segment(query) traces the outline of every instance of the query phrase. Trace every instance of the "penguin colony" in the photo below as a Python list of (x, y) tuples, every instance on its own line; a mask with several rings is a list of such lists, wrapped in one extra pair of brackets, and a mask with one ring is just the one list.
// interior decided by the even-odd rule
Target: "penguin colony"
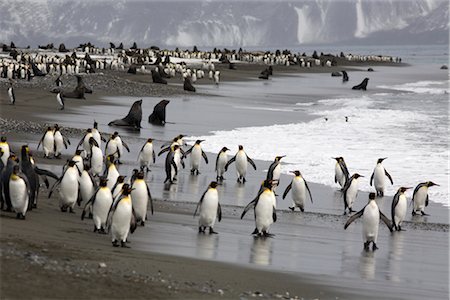
[[(208, 165), (208, 158), (201, 146), (203, 140), (199, 140), (188, 150), (184, 151), (183, 135), (176, 136), (170, 143), (164, 144), (156, 157), (153, 139), (149, 138), (142, 147), (137, 158), (139, 169), (135, 169), (132, 175), (120, 174), (119, 167), (125, 149), (130, 152), (128, 146), (121, 138), (118, 132), (114, 132), (107, 141), (97, 129), (98, 124), (94, 121), (94, 126), (88, 129), (78, 144), (76, 153), (64, 164), (61, 177), (35, 166), (29, 146), (22, 146), (20, 159), (11, 152), (5, 136), (1, 138), (0, 149), (1, 206), (5, 210), (15, 212), (18, 219), (24, 219), (27, 211), (37, 207), (37, 199), (41, 178), (49, 189), (48, 176), (56, 180), (49, 192), (49, 199), (57, 189), (59, 193), (59, 206), (62, 212), (74, 212), (75, 204), (83, 205), (81, 219), (92, 218), (95, 232), (103, 234), (110, 233), (113, 246), (127, 247), (128, 235), (136, 230), (138, 224), (144, 226), (148, 218), (148, 204), (153, 215), (153, 201), (146, 177), (157, 157), (167, 152), (164, 156), (166, 177), (165, 184), (177, 184), (177, 176), (185, 167), (184, 161), (190, 155), (190, 172), (192, 176), (199, 175), (203, 160)], [(16, 101), (12, 80), (24, 79), (31, 80), (34, 76), (57, 75), (55, 92), (60, 109), (64, 109), (64, 97), (60, 89), (63, 85), (60, 76), (67, 74), (94, 73), (98, 70), (108, 69), (122, 71), (127, 67), (130, 74), (151, 73), (154, 83), (167, 84), (166, 78), (180, 76), (184, 82), (184, 90), (195, 91), (194, 83), (207, 75), (217, 86), (220, 81), (220, 71), (216, 70), (213, 60), (229, 64), (231, 70), (237, 68), (231, 61), (262, 63), (269, 66), (260, 73), (259, 79), (269, 79), (273, 74), (273, 65), (296, 65), (308, 68), (320, 66), (325, 67), (335, 66), (337, 62), (334, 55), (314, 53), (310, 58), (304, 54), (292, 54), (289, 50), (266, 53), (222, 50), (216, 49), (212, 52), (169, 50), (160, 50), (156, 48), (123, 50), (123, 46), (99, 49), (89, 44), (83, 44), (70, 55), (45, 52), (34, 54), (19, 51), (14, 48), (9, 49), (11, 58), (1, 58), (0, 63), (0, 76), (11, 80), (8, 92), (10, 104), (14, 105)], [(221, 222), (222, 216), (218, 190), (230, 165), (235, 164), (238, 183), (245, 184), (249, 163), (256, 171), (256, 165), (240, 144), (236, 153), (229, 160), (226, 152), (231, 150), (224, 146), (217, 155), (215, 166), (217, 176), (207, 187), (200, 199), (194, 212), (194, 217), (198, 216), (198, 232), (216, 234), (214, 227), (216, 221)], [(345, 229), (359, 217), (363, 218), (364, 249), (368, 250), (371, 242), (373, 250), (377, 249), (378, 224), (380, 219), (392, 230), (400, 230), (406, 215), (407, 203), (405, 192), (411, 187), (400, 187), (393, 199), (390, 220), (378, 209), (374, 193), (369, 194), (369, 203), (360, 211), (352, 215), (345, 224)], [(276, 156), (267, 173), (256, 196), (243, 210), (241, 218), (252, 208), (255, 216), (255, 230), (251, 233), (258, 237), (271, 237), (270, 227), (277, 219), (276, 209), (277, 199), (276, 189), (280, 180), (282, 156)], [(357, 197), (359, 181), (362, 175), (355, 173), (351, 176), (342, 157), (335, 157), (335, 181), (341, 188), (345, 214), (354, 212), (353, 205)], [(292, 203), (291, 210), (300, 209), (303, 213), (308, 197), (313, 204), (313, 198), (307, 182), (299, 170), (291, 170), (294, 177), (283, 193), (284, 200), (290, 192)], [(70, 141), (61, 134), (59, 126), (55, 124), (44, 132), (38, 146), (42, 146), (44, 158), (60, 158)], [(421, 183), (415, 188), (412, 199), (414, 206), (412, 213), (426, 215), (424, 209), (428, 204), (428, 188), (437, 184), (430, 181)], [(370, 181), (379, 197), (383, 197), (386, 177), (393, 183), (393, 179), (381, 164), (385, 158), (379, 158)], [(402, 59), (382, 56), (358, 56), (341, 53), (340, 58), (352, 61), (386, 61), (400, 63)], [(200, 69), (191, 69), (184, 63), (171, 63), (170, 57), (186, 59), (196, 58), (204, 61)], [(92, 59), (90, 55), (106, 55), (110, 57)], [(89, 90), (82, 84), (83, 96)], [(68, 52), (60, 46), (60, 52)], [(347, 73), (343, 71), (344, 77), (348, 80)], [(77, 77), (80, 85), (82, 77)]]

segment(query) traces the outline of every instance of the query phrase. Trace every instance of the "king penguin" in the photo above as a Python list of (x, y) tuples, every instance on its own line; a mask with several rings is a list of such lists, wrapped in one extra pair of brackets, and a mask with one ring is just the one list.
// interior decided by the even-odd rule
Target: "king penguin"
[(13, 171), (9, 179), (9, 195), (11, 202), (13, 208), (16, 213), (16, 219), (25, 219), (25, 217), (28, 207), (30, 192), (30, 186), (27, 178), (20, 170), (19, 164), (13, 167)]
[(199, 233), (205, 233), (206, 228), (209, 228), (209, 234), (218, 234), (213, 229), (216, 219), (220, 222), (222, 217), (222, 213), (217, 189), (217, 182), (213, 181), (209, 184), (207, 190), (203, 194), (197, 205), (193, 216), (195, 217), (199, 210)]
[(225, 171), (227, 171), (229, 165), (234, 162), (236, 161), (236, 169), (238, 177), (237, 180), (238, 183), (244, 183), (246, 182), (245, 175), (246, 177), (247, 167), (247, 163), (249, 163), (253, 166), (254, 170), (256, 170), (256, 166), (252, 159), (248, 157), (244, 150), (242, 145), (239, 145), (238, 148), (239, 149), (235, 156), (229, 160), (225, 166)]
[(429, 204), (428, 188), (432, 186), (440, 186), (430, 181), (426, 181), (428, 182), (424, 182), (417, 185), (413, 193), (412, 201), (414, 206), (413, 207), (412, 216), (416, 215), (417, 211), (420, 211), (422, 215), (428, 215), (424, 212), (424, 208)]
[(115, 155), (108, 155), (106, 158), (106, 167), (105, 171), (104, 176), (106, 176), (108, 183), (107, 182), (107, 186), (111, 191), (113, 187), (117, 180), (120, 175), (119, 171), (117, 169), (116, 164), (116, 160), (114, 156)]
[(222, 182), (224, 179), (223, 175), (225, 172), (225, 165), (227, 164), (228, 160), (228, 156), (226, 152), (230, 150), (226, 147), (223, 147), (218, 154), (216, 159), (215, 170), (217, 174), (216, 177), (217, 182)]
[(61, 92), (59, 92), (56, 97), (56, 99), (60, 107), (60, 110), (64, 110), (65, 106), (65, 99)]
[(111, 190), (113, 197), (113, 199), (116, 199), (118, 195), (119, 196), (123, 186), (125, 184), (125, 180), (126, 176), (124, 176), (120, 175), (117, 179), (117, 180), (112, 189)]
[(279, 185), (279, 182), (281, 174), (281, 159), (286, 156), (276, 156), (274, 160), (270, 166), (269, 167), (267, 174), (266, 180), (272, 181), (273, 183), (274, 188)]
[(313, 202), (312, 196), (310, 190), (306, 181), (303, 177), (300, 171), (296, 170), (297, 171), (289, 171), (295, 175), (295, 176), (287, 187), (283, 194), (282, 200), (283, 198), (284, 200), (291, 188), (292, 190), (291, 196), (293, 201), (293, 206), (289, 207), (293, 212), (295, 209), (295, 207), (299, 207), (299, 209), (304, 213), (304, 205), (306, 198), (306, 190), (308, 193), (312, 204)]
[(39, 142), (37, 148), (38, 149), (42, 142), (42, 146), (44, 151), (44, 158), (50, 158), (51, 155), (53, 155), (55, 146), (54, 137), (54, 133), (53, 128), (49, 126)]
[(10, 100), (10, 104), (13, 105), (15, 105), (15, 101), (16, 101), (13, 85), (12, 81), (10, 81), (10, 87), (8, 89), (8, 95)]
[(11, 154), (8, 159), (6, 164), (1, 174), (0, 181), (0, 185), (2, 186), (1, 191), (2, 189), (2, 194), (0, 194), (1, 206), (1, 210), (5, 209), (5, 211), (12, 211), (12, 207), (10, 198), (9, 193), (9, 179), (13, 171), (15, 165), (18, 165), (19, 161), (18, 157), (17, 157), (13, 154)]
[(379, 223), (380, 218), (384, 222), (391, 232), (393, 231), (393, 226), (389, 219), (380, 211), (378, 206), (375, 200), (375, 193), (369, 193), (369, 201), (367, 205), (361, 210), (349, 218), (344, 227), (345, 229), (354, 221), (358, 218), (363, 217), (363, 229), (362, 233), (364, 242), (364, 248), (367, 252), (369, 249), (370, 243), (372, 243), (372, 251), (374, 251), (378, 248), (376, 244), (378, 235)]
[(89, 140), (90, 149), (89, 151), (90, 155), (89, 158), (90, 166), (93, 175), (99, 175), (102, 173), (103, 167), (103, 153), (101, 149), (99, 148), (97, 143), (93, 137), (91, 136)]
[(20, 164), (21, 170), (27, 178), (29, 183), (30, 193), (29, 201), (28, 206), (28, 210), (30, 210), (37, 207), (37, 201), (39, 193), (39, 177), (33, 164), (31, 160), (29, 147), (27, 145), (23, 145), (21, 149), (21, 155)]
[[(91, 153), (90, 138), (93, 137), (92, 130), (91, 128), (88, 128), (85, 134), (77, 146), (77, 150), (82, 144), (84, 150), (86, 154), (86, 157), (89, 158)], [(98, 143), (97, 142), (97, 147), (99, 147)]]
[(109, 211), (111, 207), (113, 201), (111, 191), (107, 186), (108, 180), (104, 176), (100, 178), (99, 186), (90, 200), (86, 203), (81, 216), (81, 220), (83, 220), (87, 211), (92, 207), (92, 211), (94, 226), (94, 232), (98, 232), (106, 235), (106, 224)]
[(140, 167), (141, 172), (142, 171), (146, 168), (146, 172), (150, 172), (150, 165), (151, 163), (155, 164), (156, 158), (154, 149), (153, 144), (153, 139), (149, 138), (146, 142), (142, 147), (138, 155), (138, 159)]
[(401, 225), (405, 218), (407, 211), (407, 201), (405, 193), (406, 191), (407, 190), (411, 188), (407, 187), (400, 187), (392, 200), (391, 211), (392, 222), (394, 227), (396, 231), (401, 231)]
[(137, 173), (137, 177), (132, 184), (132, 189), (131, 194), (132, 204), (135, 214), (136, 222), (140, 222), (140, 226), (144, 226), (147, 219), (147, 211), (148, 203), (150, 202), (151, 213), (153, 214), (153, 202), (150, 191), (149, 187), (144, 178), (144, 173), (145, 172), (141, 171)]
[(54, 127), (53, 131), (54, 141), (54, 151), (55, 149), (54, 157), (56, 158), (60, 158), (62, 151), (65, 147), (66, 150), (70, 144), (70, 140), (62, 136), (61, 131), (60, 133), (60, 128), (58, 124), (55, 124)]
[(94, 194), (97, 189), (97, 184), (91, 171), (90, 167), (88, 163), (85, 163), (82, 170), (80, 179), (79, 180), (79, 193), (78, 204), (79, 206), (82, 202), (87, 203), (91, 198)]
[(342, 189), (344, 188), (345, 184), (349, 178), (349, 172), (343, 157), (335, 157), (336, 162), (335, 167), (335, 183), (339, 183)]
[(371, 187), (373, 182), (374, 184), (377, 196), (383, 197), (384, 195), (385, 181), (384, 175), (388, 177), (392, 185), (393, 185), (393, 181), (391, 176), (383, 166), (382, 163), (386, 158), (379, 158), (377, 162), (377, 164), (371, 176), (370, 183)]
[(207, 165), (208, 163), (208, 159), (205, 152), (202, 150), (201, 143), (205, 140), (197, 140), (195, 143), (189, 150), (185, 152), (183, 157), (187, 157), (187, 155), (191, 154), (190, 162), (191, 164), (191, 174), (195, 174), (198, 175), (200, 174), (199, 169), (201, 161), (202, 156), (203, 157)]
[(276, 210), (274, 204), (276, 201), (274, 192), (272, 190), (272, 182), (265, 180), (263, 183), (263, 188), (260, 189), (256, 198), (249, 203), (244, 209), (243, 213), (241, 215), (241, 220), (250, 208), (254, 207), (255, 221), (256, 227), (252, 234), (261, 237), (270, 237), (274, 235), (268, 232), (270, 225), (277, 221)]
[(78, 179), (81, 175), (76, 165), (76, 161), (69, 161), (67, 167), (62, 175), (59, 180), (55, 182), (49, 194), (48, 198), (50, 198), (55, 187), (58, 185), (60, 186), (59, 195), (60, 193), (60, 208), (62, 212), (66, 212), (68, 208), (70, 213), (74, 213), (73, 208), (78, 199), (79, 184)]
[(98, 145), (99, 148), (101, 148), (101, 143), (103, 142), (101, 141), (106, 142), (106, 140), (101, 134), (98, 129), (98, 124), (94, 119), (93, 128), (91, 129), (92, 135), (96, 141)]
[(344, 207), (344, 215), (346, 214), (346, 210), (348, 207), (349, 213), (353, 212), (352, 208), (353, 204), (357, 197), (358, 191), (358, 182), (360, 177), (365, 177), (356, 173), (355, 173), (348, 179), (343, 189)]
[(7, 141), (7, 140), (6, 136), (2, 136), (0, 139), (0, 149), (4, 152), (2, 158), (1, 156), (1, 160), (2, 160), (5, 167), (7, 164), (8, 159), (10, 156), (10, 147)]
[(112, 206), (110, 212), (108, 219), (110, 219), (109, 225), (112, 238), (112, 244), (115, 248), (119, 246), (119, 240), (121, 246), (128, 248), (126, 244), (129, 232), (133, 233), (136, 228), (136, 223), (134, 214), (132, 206), (132, 201), (130, 196), (131, 188), (128, 184), (124, 184), (122, 191), (122, 195), (117, 199)]
[(175, 160), (175, 155), (180, 146), (178, 144), (174, 144), (176, 145), (171, 146), (169, 151), (166, 157), (165, 164), (166, 179), (165, 179), (164, 183), (168, 182), (172, 184), (176, 181), (176, 177), (178, 173), (178, 169), (177, 164)]

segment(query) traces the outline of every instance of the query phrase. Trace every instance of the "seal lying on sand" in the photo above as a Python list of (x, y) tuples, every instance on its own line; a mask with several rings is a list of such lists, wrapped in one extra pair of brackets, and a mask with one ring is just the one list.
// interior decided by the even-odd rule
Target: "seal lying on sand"
[(164, 126), (166, 122), (165, 119), (166, 113), (165, 115), (165, 110), (167, 105), (171, 101), (167, 100), (161, 100), (154, 108), (153, 113), (149, 116), (148, 121), (150, 123), (154, 125), (159, 125)]
[(126, 117), (112, 121), (107, 125), (112, 126), (120, 126), (131, 127), (136, 129), (140, 129), (141, 127), (142, 113), (142, 98), (141, 100), (135, 101)]

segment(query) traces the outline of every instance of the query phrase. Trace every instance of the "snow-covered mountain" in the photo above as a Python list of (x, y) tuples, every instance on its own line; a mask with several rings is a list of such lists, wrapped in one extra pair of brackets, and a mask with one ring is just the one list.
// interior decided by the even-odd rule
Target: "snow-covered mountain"
[(119, 0), (111, 1), (99, 0), (95, 1), (79, 0), (15, 0), (13, 1), (0, 1), (0, 42), (8, 43), (12, 41), (22, 46), (64, 42), (69, 47), (88, 41), (105, 46), (111, 41), (117, 43), (122, 42), (127, 46), (136, 41), (139, 46), (149, 46), (153, 45), (174, 47), (215, 46), (243, 47), (258, 46), (292, 46), (305, 44), (334, 43), (433, 43), (449, 43), (449, 4), (447, 0), (315, 0), (281, 1), (177, 1)]

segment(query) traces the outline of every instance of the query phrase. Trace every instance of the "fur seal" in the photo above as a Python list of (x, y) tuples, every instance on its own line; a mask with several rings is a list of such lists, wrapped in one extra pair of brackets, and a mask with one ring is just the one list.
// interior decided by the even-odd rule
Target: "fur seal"
[(151, 70), (152, 79), (154, 83), (165, 84), (167, 84), (167, 80), (163, 79), (159, 72), (155, 70)]
[(342, 70), (343, 78), (343, 82), (345, 82), (349, 80), (349, 78), (347, 72), (344, 70)]
[(165, 118), (166, 116), (165, 110), (167, 105), (171, 101), (167, 100), (162, 100), (156, 105), (155, 106), (153, 112), (150, 116), (149, 114), (148, 122), (154, 125), (159, 125), (164, 126), (166, 122)]
[(334, 72), (332, 72), (331, 75), (333, 77), (341, 77), (342, 75), (340, 72), (336, 71)]
[[(73, 91), (71, 92), (63, 92), (62, 95), (63, 97), (68, 98), (85, 99), (84, 94), (87, 93), (92, 93), (92, 89), (86, 87), (81, 76), (77, 75), (76, 74), (77, 81), (77, 85)], [(52, 91), (52, 92), (57, 93), (59, 93), (59, 89), (57, 88)]]
[(365, 78), (360, 84), (352, 87), (353, 90), (366, 90), (367, 85), (369, 80), (369, 78)]
[(183, 89), (186, 91), (195, 92), (196, 90), (194, 86), (193, 86), (191, 81), (190, 79), (186, 77), (184, 80)]
[(141, 127), (142, 113), (142, 98), (141, 100), (135, 101), (126, 117), (112, 121), (107, 125), (112, 126), (121, 126), (132, 127), (136, 129), (140, 129)]

